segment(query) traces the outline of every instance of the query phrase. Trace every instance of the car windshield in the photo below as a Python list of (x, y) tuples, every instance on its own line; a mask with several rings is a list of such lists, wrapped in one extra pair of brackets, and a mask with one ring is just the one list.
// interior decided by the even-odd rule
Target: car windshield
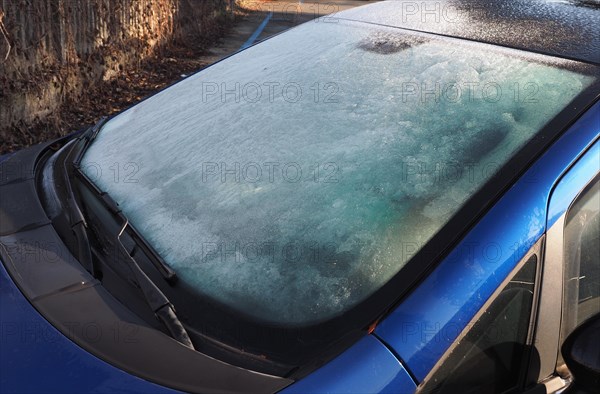
[(84, 173), (118, 202), (129, 219), (187, 285), (200, 295), (258, 321), (286, 326), (302, 326), (338, 317), (388, 282), (493, 174), (584, 89), (593, 82), (593, 78), (571, 70), (570, 62), (498, 47), (349, 21), (321, 19), (298, 27), (226, 59), (123, 112), (106, 123), (82, 160)]

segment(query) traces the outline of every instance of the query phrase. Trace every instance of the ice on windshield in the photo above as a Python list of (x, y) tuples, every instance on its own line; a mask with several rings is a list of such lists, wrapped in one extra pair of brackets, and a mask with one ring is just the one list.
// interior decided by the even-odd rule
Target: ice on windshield
[(447, 221), (469, 196), (592, 80), (548, 61), (534, 60), (518, 52), (350, 22), (325, 23), (321, 21), (305, 24), (227, 59), (128, 110), (108, 122), (83, 159), (84, 172), (102, 189), (110, 193), (133, 223), (185, 282), (202, 294), (257, 319), (287, 325), (302, 325), (325, 320), (345, 312), (389, 280)]

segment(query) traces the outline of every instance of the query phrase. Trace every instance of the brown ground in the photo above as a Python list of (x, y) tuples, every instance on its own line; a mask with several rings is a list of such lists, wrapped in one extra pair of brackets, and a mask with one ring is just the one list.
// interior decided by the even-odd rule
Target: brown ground
[[(137, 67), (125, 72), (113, 80), (100, 83), (92, 87), (86, 95), (75, 102), (66, 103), (61, 109), (47, 119), (33, 126), (16, 126), (6, 140), (0, 140), (0, 154), (18, 150), (30, 145), (53, 139), (84, 128), (96, 123), (102, 117), (116, 113), (127, 108), (146, 97), (194, 72), (206, 67), (211, 61), (209, 48), (215, 44), (214, 40), (212, 43), (200, 42), (190, 45), (171, 45), (145, 61)], [(215, 36), (222, 37), (231, 27), (231, 23)], [(243, 18), (243, 14), (236, 17)]]

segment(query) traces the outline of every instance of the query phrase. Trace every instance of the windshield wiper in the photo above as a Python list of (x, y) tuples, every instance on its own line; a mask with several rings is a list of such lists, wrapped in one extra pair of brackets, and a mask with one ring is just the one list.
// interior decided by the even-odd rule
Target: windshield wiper
[(169, 331), (172, 337), (189, 348), (195, 349), (187, 332), (182, 324), (176, 316), (174, 307), (165, 295), (143, 271), (124, 245), (121, 240), (121, 236), (129, 225), (128, 219), (126, 220), (117, 236), (117, 243), (126, 257), (126, 262), (147, 303), (157, 317)]
[(194, 349), (193, 343), (183, 325), (176, 316), (174, 307), (165, 295), (145, 273), (121, 241), (121, 237), (128, 227), (132, 233), (132, 238), (143, 248), (147, 255), (152, 256), (151, 260), (165, 279), (172, 284), (176, 278), (175, 273), (156, 255), (152, 249), (130, 225), (128, 220), (111, 197), (106, 193), (99, 191), (81, 170), (80, 165), (83, 154), (95, 137), (106, 120), (103, 118), (100, 122), (81, 135), (69, 152), (63, 164), (67, 195), (66, 207), (72, 229), (76, 238), (78, 249), (78, 258), (90, 273), (96, 278), (101, 278), (102, 274), (99, 266), (95, 265), (92, 255), (85, 217), (77, 201), (71, 182), (76, 175), (82, 178), (100, 197), (112, 214), (121, 220), (123, 224), (115, 239), (124, 254), (124, 261), (127, 265), (146, 302), (154, 313), (157, 318), (167, 329), (173, 338), (187, 347)]

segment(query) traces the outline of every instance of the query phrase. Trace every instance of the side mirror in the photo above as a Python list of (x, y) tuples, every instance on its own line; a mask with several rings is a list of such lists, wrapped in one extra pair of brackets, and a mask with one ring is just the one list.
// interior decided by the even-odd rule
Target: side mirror
[(600, 314), (597, 314), (587, 320), (573, 331), (567, 338), (562, 346), (561, 351), (566, 364), (573, 376), (574, 380), (574, 384), (573, 391), (577, 393), (597, 393), (600, 386)]

